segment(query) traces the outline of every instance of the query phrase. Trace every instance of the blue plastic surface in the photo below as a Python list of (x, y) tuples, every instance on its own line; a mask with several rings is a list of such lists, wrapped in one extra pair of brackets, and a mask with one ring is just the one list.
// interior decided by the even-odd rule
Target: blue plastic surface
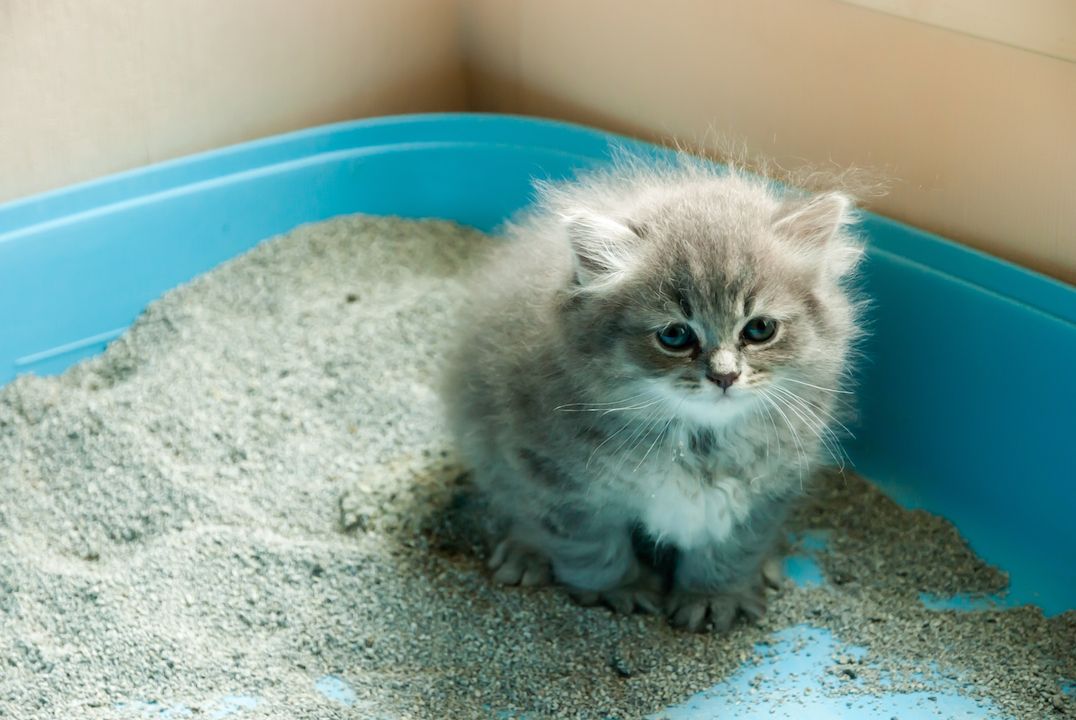
[(842, 654), (854, 655), (859, 648), (838, 645), (826, 629), (800, 625), (778, 632), (768, 643), (755, 647), (760, 660), (746, 663), (720, 684), (652, 716), (648, 720), (759, 720), (834, 720), (904, 718), (947, 720), (958, 718), (992, 719), (1005, 717), (990, 703), (963, 695), (960, 683), (947, 679), (932, 671), (927, 678), (936, 690), (913, 692), (889, 692), (882, 696), (871, 694), (840, 694), (831, 691), (843, 685), (859, 686), (860, 682), (843, 682), (828, 671), (832, 664), (831, 656), (839, 649)]
[[(0, 206), (0, 385), (22, 372), (54, 373), (101, 349), (160, 294), (267, 238), (302, 224), (352, 212), (451, 219), (489, 231), (530, 200), (532, 177), (559, 178), (608, 159), (612, 147), (622, 143), (656, 154), (664, 151), (628, 139), (561, 123), (512, 117), (462, 114), (398, 117), (331, 125), (193, 156)], [(866, 213), (862, 228), (870, 243), (865, 286), (874, 300), (859, 401), (863, 414), (848, 449), (858, 470), (903, 502), (950, 517), (982, 556), (1008, 570), (1013, 584), (1003, 603), (1035, 602), (1050, 614), (1076, 607), (1076, 474), (1071, 459), (1076, 427), (1076, 289), (889, 220)]]

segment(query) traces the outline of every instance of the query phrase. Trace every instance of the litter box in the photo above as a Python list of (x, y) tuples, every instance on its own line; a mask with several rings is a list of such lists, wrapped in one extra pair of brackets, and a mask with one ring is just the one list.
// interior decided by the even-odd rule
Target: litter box
[[(488, 232), (530, 201), (532, 178), (560, 178), (607, 160), (614, 145), (626, 144), (643, 152), (666, 152), (623, 137), (558, 122), (494, 115), (452, 114), (395, 117), (334, 124), (205, 153), (0, 205), (0, 385), (23, 373), (52, 374), (105, 349), (156, 296), (266, 239), (301, 224), (356, 212), (450, 219)], [(873, 302), (859, 401), (861, 415), (847, 449), (857, 469), (902, 504), (947, 516), (982, 557), (1010, 573), (1009, 591), (993, 598), (922, 597), (932, 607), (966, 610), (1035, 603), (1049, 616), (1076, 608), (1076, 464), (1076, 289), (869, 212), (859, 228), (870, 243), (864, 281)], [(823, 628), (802, 628), (773, 639), (763, 660), (807, 688), (818, 684), (833, 641)], [(747, 690), (747, 674), (739, 673), (658, 715), (673, 718), (784, 716), (782, 708), (743, 708), (736, 698)], [(909, 717), (923, 712), (914, 693), (832, 700), (815, 693), (815, 700), (786, 717)], [(955, 688), (932, 699), (935, 717), (954, 717), (979, 708)], [(790, 565), (792, 575), (818, 573), (807, 561)]]

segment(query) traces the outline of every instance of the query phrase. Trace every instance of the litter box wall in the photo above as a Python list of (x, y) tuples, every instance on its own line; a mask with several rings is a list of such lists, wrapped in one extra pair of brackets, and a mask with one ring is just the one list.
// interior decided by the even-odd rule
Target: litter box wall
[[(262, 240), (305, 223), (354, 212), (447, 218), (490, 231), (531, 199), (531, 177), (559, 177), (606, 160), (613, 143), (633, 141), (571, 125), (503, 116), (431, 115), (379, 119), (332, 125), (194, 156), (0, 206), (0, 384), (24, 372), (55, 373), (105, 348), (155, 297)], [(1076, 414), (1076, 289), (869, 213), (861, 226), (871, 245), (864, 280), (873, 301), (860, 395), (861, 417), (849, 449), (858, 471), (878, 482), (899, 501), (949, 516), (983, 557), (1011, 572), (1012, 585), (1006, 603), (1036, 602), (1050, 615), (1076, 606), (1076, 536), (1071, 519), (1076, 503), (1076, 474), (1070, 462)]]

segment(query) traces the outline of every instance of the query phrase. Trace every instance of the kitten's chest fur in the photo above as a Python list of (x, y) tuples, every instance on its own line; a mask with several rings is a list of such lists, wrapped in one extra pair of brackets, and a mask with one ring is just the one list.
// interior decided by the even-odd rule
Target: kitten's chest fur
[(668, 453), (662, 453), (658, 460), (641, 465), (635, 478), (637, 510), (641, 522), (650, 536), (684, 549), (728, 542), (751, 514), (760, 497), (758, 482), (764, 481), (766, 475), (776, 471), (768, 465), (768, 456), (761, 454), (751, 438), (735, 432), (719, 432), (686, 428), (670, 435)]
[(669, 543), (683, 549), (689, 549), (708, 544), (720, 544), (728, 541), (735, 531), (750, 516), (754, 499), (740, 480), (730, 477), (721, 478), (703, 487), (695, 478), (678, 478), (674, 470), (666, 479), (655, 478), (640, 510), (640, 519), (648, 534), (656, 540)]

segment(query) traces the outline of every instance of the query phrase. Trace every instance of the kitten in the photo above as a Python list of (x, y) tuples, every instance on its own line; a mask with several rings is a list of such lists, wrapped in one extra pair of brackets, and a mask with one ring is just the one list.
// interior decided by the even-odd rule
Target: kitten
[[(830, 454), (838, 461), (836, 406), (848, 373), (850, 347), (858, 336), (857, 304), (845, 286), (862, 256), (862, 245), (849, 233), (853, 202), (842, 193), (791, 197), (756, 177), (682, 158), (663, 167), (632, 162), (567, 183), (541, 186), (536, 209), (508, 230), (510, 241), (481, 274), (473, 313), (467, 317), (445, 394), (461, 454), (506, 530), (490, 560), (497, 582), (535, 586), (555, 578), (584, 603), (604, 602), (621, 611), (665, 612), (676, 627), (727, 629), (740, 613), (755, 619), (764, 612), (764, 570), (791, 502), (800, 494), (813, 468)], [(653, 560), (654, 550), (672, 551), (665, 581)]]

